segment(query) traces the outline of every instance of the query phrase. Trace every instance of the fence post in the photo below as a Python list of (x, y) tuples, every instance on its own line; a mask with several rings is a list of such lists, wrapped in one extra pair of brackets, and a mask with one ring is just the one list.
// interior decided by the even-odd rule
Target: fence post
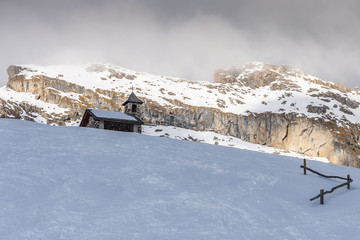
[(349, 191), (350, 187), (350, 176), (348, 173), (347, 178), (347, 188)]
[(320, 189), (320, 204), (324, 204), (324, 189)]
[(306, 159), (303, 159), (304, 173), (305, 176), (306, 174)]

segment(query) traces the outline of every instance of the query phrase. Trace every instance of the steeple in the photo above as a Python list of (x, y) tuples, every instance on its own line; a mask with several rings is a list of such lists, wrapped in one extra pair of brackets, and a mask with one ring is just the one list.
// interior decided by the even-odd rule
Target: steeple
[(129, 97), (122, 105), (123, 106), (125, 106), (125, 110), (124, 111), (126, 114), (133, 115), (139, 118), (140, 116), (140, 107), (142, 103), (143, 105), (143, 101), (142, 101), (136, 97), (136, 95), (132, 92)]

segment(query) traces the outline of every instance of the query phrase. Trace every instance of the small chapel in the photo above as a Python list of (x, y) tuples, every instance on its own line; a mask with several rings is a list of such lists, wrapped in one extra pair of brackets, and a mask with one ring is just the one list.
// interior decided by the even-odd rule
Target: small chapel
[(86, 127), (104, 129), (117, 131), (132, 132), (136, 132), (141, 133), (143, 123), (140, 119), (140, 115), (141, 105), (144, 103), (132, 92), (129, 97), (129, 98), (121, 105), (125, 107), (124, 112), (119, 112), (106, 110), (92, 109), (86, 109), (86, 110), (80, 123), (80, 127)]

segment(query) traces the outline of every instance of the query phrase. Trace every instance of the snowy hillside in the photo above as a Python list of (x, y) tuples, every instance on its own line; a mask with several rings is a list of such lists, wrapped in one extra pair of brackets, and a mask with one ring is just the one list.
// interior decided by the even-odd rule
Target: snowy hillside
[(313, 160), (318, 161), (329, 163), (328, 159), (320, 157), (312, 157), (297, 153), (286, 150), (270, 147), (263, 145), (250, 143), (234, 137), (222, 135), (213, 132), (203, 131), (196, 131), (177, 127), (171, 126), (162, 126), (160, 125), (156, 126), (144, 125), (142, 133), (147, 135), (154, 136), (165, 137), (182, 140), (199, 142), (224, 146), (237, 148), (247, 150), (263, 152), (273, 154), (277, 154), (285, 156), (300, 158), (305, 158)]
[(351, 191), (342, 188), (325, 197), (325, 205), (319, 205), (319, 201), (309, 202), (309, 198), (318, 194), (320, 188), (330, 189), (339, 182), (335, 180), (327, 180), (311, 174), (304, 176), (300, 168), (301, 160), (288, 157), (192, 142), (136, 134), (75, 127), (55, 127), (17, 120), (0, 119), (0, 187), (1, 191), (0, 204), (0, 235), (2, 239), (151, 239), (322, 239), (357, 239), (360, 233), (359, 181), (360, 177), (359, 169), (309, 161), (308, 166), (327, 174), (345, 176), (349, 173), (354, 180)]
[[(16, 108), (14, 106), (24, 103), (26, 107), (27, 106), (33, 106), (37, 107), (51, 116), (61, 115), (65, 115), (70, 109), (60, 107), (56, 104), (46, 102), (36, 99), (36, 95), (28, 92), (18, 92), (6, 87), (0, 87), (0, 98), (6, 102), (10, 103), (9, 106), (12, 110), (16, 111)], [(31, 117), (31, 115), (35, 115), (35, 117), (32, 117), (32, 120), (39, 123), (47, 123), (47, 119), (46, 119), (39, 114), (33, 112), (30, 114), (25, 111), (16, 112), (20, 115), (21, 119), (26, 119), (26, 117)], [(67, 125), (78, 125), (77, 121), (71, 123), (67, 123)], [(9, 114), (8, 118), (9, 117), (15, 118), (14, 115)]]

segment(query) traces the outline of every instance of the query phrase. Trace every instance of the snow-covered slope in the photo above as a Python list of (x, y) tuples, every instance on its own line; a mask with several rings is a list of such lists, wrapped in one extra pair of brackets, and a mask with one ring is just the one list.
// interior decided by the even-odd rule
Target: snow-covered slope
[(262, 152), (273, 154), (277, 154), (285, 156), (300, 158), (305, 158), (313, 160), (318, 161), (329, 163), (328, 159), (320, 157), (313, 157), (286, 150), (270, 147), (263, 145), (255, 144), (244, 141), (238, 138), (223, 135), (212, 132), (206, 131), (196, 131), (177, 127), (171, 126), (166, 126), (158, 125), (154, 126), (146, 125), (142, 129), (142, 133), (148, 135), (152, 136), (165, 137), (182, 140), (199, 142), (217, 145), (237, 148), (247, 150)]
[[(36, 95), (29, 92), (18, 92), (6, 87), (0, 87), (0, 97), (4, 102), (10, 103), (9, 106), (14, 109), (14, 105), (20, 104), (21, 103), (25, 103), (25, 105), (37, 107), (50, 115), (65, 115), (71, 109), (65, 108), (61, 108), (56, 104), (50, 103), (36, 99)], [(32, 119), (36, 122), (41, 123), (47, 123), (47, 119), (44, 119), (39, 113), (36, 118)], [(19, 113), (23, 117), (29, 114), (25, 111)], [(6, 117), (16, 117), (10, 114)]]
[(309, 198), (318, 194), (320, 188), (329, 189), (340, 182), (335, 180), (327, 180), (311, 174), (304, 176), (300, 167), (302, 160), (275, 155), (206, 144), (136, 134), (75, 127), (55, 127), (17, 120), (0, 119), (0, 190), (0, 235), (2, 239), (140, 239), (328, 239), (357, 239), (360, 233), (358, 222), (360, 218), (360, 207), (358, 203), (360, 196), (360, 174), (358, 169), (309, 161), (308, 166), (326, 174), (345, 176), (350, 173), (354, 181), (349, 192), (344, 187), (325, 197), (325, 205), (319, 205), (319, 201), (309, 202)]

